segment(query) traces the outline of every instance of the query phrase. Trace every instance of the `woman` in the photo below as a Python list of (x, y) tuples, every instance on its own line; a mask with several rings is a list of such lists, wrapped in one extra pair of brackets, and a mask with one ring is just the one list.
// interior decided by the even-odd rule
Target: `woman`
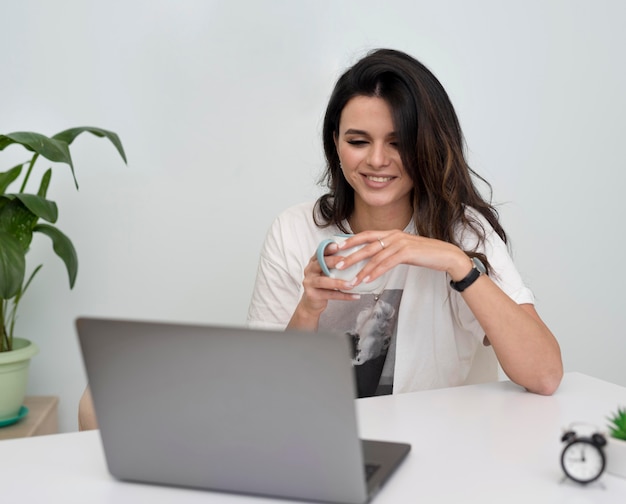
[[(494, 208), (480, 194), (473, 182), (474, 173), (465, 161), (463, 137), (454, 108), (439, 81), (425, 66), (404, 52), (384, 49), (371, 52), (340, 77), (331, 96), (324, 119), (323, 140), (327, 166), (324, 178), (330, 191), (315, 202), (290, 208), (276, 219), (265, 240), (247, 322), (255, 327), (345, 331), (352, 336), (359, 396), (460, 385), (475, 379), (478, 363), (487, 367), (482, 379), (497, 379), (495, 358), (485, 364), (483, 346), (490, 345), (508, 378), (536, 394), (553, 394), (563, 377), (559, 344), (534, 309), (532, 292), (524, 285), (507, 251), (507, 238)], [(324, 275), (314, 253), (318, 242), (340, 232), (355, 234), (342, 245), (342, 250), (365, 244), (357, 253), (342, 256), (337, 244), (327, 246), (325, 260), (329, 268), (347, 268), (364, 259), (370, 260), (354, 279), (346, 281)], [(349, 291), (358, 285), (375, 280), (385, 274), (385, 288), (376, 293), (360, 295)]]

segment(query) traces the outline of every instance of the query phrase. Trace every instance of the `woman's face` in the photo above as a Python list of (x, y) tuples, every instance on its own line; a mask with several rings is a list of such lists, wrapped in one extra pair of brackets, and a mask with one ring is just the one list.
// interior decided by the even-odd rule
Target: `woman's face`
[(386, 101), (379, 97), (357, 96), (347, 102), (341, 114), (339, 128), (336, 137), (336, 145), (344, 176), (355, 192), (355, 213), (366, 212), (370, 214), (378, 209), (384, 210), (391, 219), (395, 215), (404, 218), (411, 209), (410, 195), (413, 188), (413, 182), (409, 175), (405, 172), (397, 146), (397, 136), (395, 131), (390, 108)]

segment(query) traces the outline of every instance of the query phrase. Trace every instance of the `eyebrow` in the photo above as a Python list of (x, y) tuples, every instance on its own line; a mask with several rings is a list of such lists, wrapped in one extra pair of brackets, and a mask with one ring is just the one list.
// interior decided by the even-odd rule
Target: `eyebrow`
[[(357, 135), (370, 136), (370, 135), (367, 131), (356, 129), (350, 128), (352, 129), (348, 129), (342, 134), (347, 135)], [(393, 137), (397, 137), (397, 134), (394, 130), (387, 135), (387, 138)]]

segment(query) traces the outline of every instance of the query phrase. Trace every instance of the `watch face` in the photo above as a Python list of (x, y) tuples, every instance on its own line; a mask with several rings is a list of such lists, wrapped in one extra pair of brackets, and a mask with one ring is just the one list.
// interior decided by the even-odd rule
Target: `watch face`
[(604, 454), (601, 448), (594, 444), (588, 439), (582, 439), (574, 440), (564, 448), (561, 458), (561, 465), (566, 475), (573, 480), (582, 483), (590, 483), (599, 477), (603, 472), (605, 465), (605, 459)]
[(484, 265), (480, 259), (476, 257), (472, 257), (472, 261), (477, 270), (482, 274), (486, 274), (486, 269)]

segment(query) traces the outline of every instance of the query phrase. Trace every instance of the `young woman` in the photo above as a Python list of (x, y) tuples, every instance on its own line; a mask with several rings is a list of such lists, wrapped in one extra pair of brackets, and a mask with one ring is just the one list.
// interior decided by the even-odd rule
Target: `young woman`
[[(323, 140), (327, 166), (324, 179), (330, 191), (315, 202), (291, 207), (276, 219), (265, 239), (247, 322), (254, 327), (342, 331), (352, 336), (359, 397), (449, 386), (497, 378), (497, 359), (510, 380), (538, 394), (553, 394), (563, 377), (559, 344), (535, 311), (533, 293), (525, 286), (508, 253), (506, 234), (492, 205), (482, 197), (473, 182), (478, 177), (465, 161), (463, 137), (456, 113), (442, 85), (426, 67), (404, 52), (382, 49), (371, 52), (343, 74), (335, 86), (328, 105), (323, 126)], [(339, 233), (353, 234), (340, 249), (336, 244), (327, 246), (325, 260), (329, 268), (346, 268), (366, 258), (370, 261), (353, 279), (346, 281), (324, 275), (314, 253), (320, 241)], [(378, 278), (385, 275), (384, 287), (373, 293), (357, 295), (350, 289)], [(342, 256), (340, 251), (365, 244), (357, 253)]]

